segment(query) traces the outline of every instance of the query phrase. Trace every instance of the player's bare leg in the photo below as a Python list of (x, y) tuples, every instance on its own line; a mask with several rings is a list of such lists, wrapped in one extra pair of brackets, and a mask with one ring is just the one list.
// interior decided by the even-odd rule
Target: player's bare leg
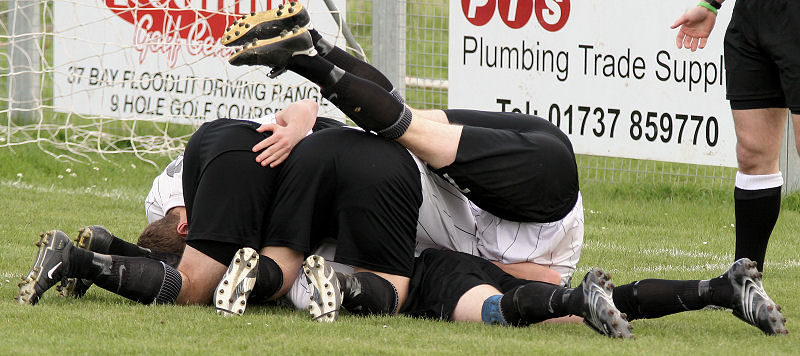
[(779, 158), (781, 143), (784, 133), (784, 126), (788, 114), (787, 109), (775, 108), (771, 109), (733, 110), (734, 120), (737, 135), (737, 157), (738, 167), (743, 173), (757, 175), (777, 173), (779, 168)]
[[(455, 161), (463, 127), (456, 125), (452, 125), (435, 120), (427, 120), (421, 115), (413, 115), (419, 111), (411, 110), (412, 116), (407, 130), (400, 136), (396, 140), (425, 162), (435, 169), (438, 169), (450, 165)], [(430, 112), (427, 116), (438, 117), (443, 116), (445, 112), (439, 111), (442, 115), (436, 115)]]
[(482, 310), (485, 301), (491, 297), (497, 296), (502, 297), (503, 293), (492, 286), (487, 284), (483, 284), (474, 287), (465, 292), (458, 301), (451, 317), (452, 321), (461, 322), (483, 322)]
[(216, 286), (219, 282), (228, 267), (223, 265), (212, 258), (187, 245), (185, 249), (183, 257), (178, 267), (183, 283), (176, 300), (176, 304), (210, 304)]

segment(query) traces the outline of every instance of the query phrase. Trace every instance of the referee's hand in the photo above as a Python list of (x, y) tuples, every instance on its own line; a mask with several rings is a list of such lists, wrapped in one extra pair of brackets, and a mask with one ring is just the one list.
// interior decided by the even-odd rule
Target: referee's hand
[(696, 6), (685, 13), (679, 18), (676, 21), (670, 28), (673, 29), (680, 27), (676, 39), (676, 44), (678, 48), (685, 48), (693, 51), (704, 48), (710, 34), (714, 27), (716, 19), (716, 15), (704, 7)]

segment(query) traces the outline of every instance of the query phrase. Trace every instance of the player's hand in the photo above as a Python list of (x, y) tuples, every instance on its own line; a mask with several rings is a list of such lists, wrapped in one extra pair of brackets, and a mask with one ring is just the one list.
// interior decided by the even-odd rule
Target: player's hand
[(680, 28), (676, 38), (676, 43), (678, 48), (685, 48), (693, 51), (704, 48), (708, 38), (715, 25), (716, 15), (704, 7), (696, 6), (685, 13), (670, 27), (671, 29)]
[(283, 126), (276, 124), (266, 124), (261, 126), (256, 130), (259, 132), (264, 132), (268, 131), (273, 132), (271, 136), (261, 141), (252, 148), (253, 152), (257, 152), (261, 151), (256, 158), (256, 161), (265, 166), (275, 167), (284, 161), (289, 155), (296, 144), (305, 136), (306, 132), (299, 132), (301, 128), (290, 126)]
[(292, 103), (285, 109), (275, 114), (276, 124), (267, 124), (260, 126), (256, 131), (261, 132), (271, 131), (272, 135), (258, 143), (253, 148), (253, 152), (263, 151), (257, 156), (256, 160), (263, 166), (275, 167), (284, 161), (289, 155), (296, 144), (305, 137), (312, 128), (316, 119), (318, 104), (311, 100), (305, 99), (300, 101)]

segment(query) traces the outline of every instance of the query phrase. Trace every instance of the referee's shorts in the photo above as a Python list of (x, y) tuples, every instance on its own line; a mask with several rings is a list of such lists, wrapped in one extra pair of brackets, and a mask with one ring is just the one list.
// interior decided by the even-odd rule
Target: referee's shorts
[(732, 109), (737, 110), (768, 108), (789, 108), (793, 114), (800, 114), (800, 1), (794, 0), (740, 0), (735, 3), (731, 20), (725, 36), (724, 49), (728, 98)]

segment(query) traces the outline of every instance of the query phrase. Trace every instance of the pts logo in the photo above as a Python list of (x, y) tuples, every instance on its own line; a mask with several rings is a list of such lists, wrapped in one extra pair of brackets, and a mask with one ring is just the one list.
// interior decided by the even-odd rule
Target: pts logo
[(461, 0), (463, 13), (468, 21), (476, 26), (482, 26), (489, 22), (494, 15), (496, 6), (502, 20), (509, 28), (516, 29), (524, 27), (529, 21), (534, 12), (538, 22), (547, 31), (554, 32), (562, 29), (568, 20), (570, 9), (570, 0)]

